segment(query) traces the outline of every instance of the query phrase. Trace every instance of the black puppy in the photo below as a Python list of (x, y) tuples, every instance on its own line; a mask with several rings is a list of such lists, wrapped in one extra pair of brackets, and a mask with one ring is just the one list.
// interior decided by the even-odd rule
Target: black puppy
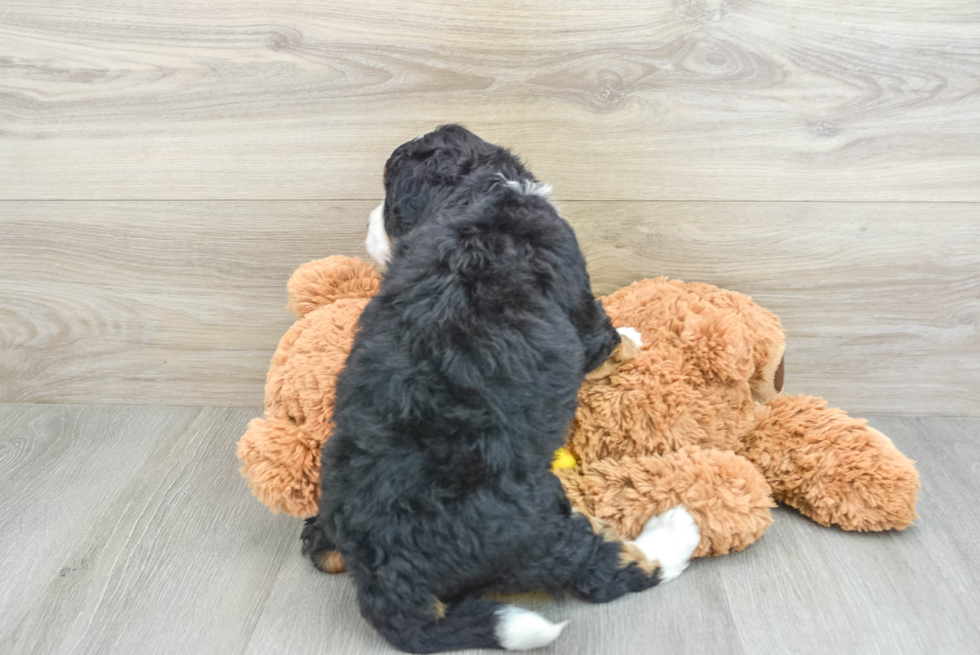
[(320, 567), (328, 552), (338, 548), (355, 581), (361, 614), (395, 647), (419, 653), (465, 648), (530, 649), (552, 642), (563, 629), (535, 613), (482, 598), (486, 592), (570, 591), (600, 603), (678, 576), (700, 540), (697, 525), (682, 506), (651, 520), (635, 542), (621, 542), (598, 522), (573, 511), (557, 479), (549, 470), (552, 454), (564, 441), (584, 374), (603, 363), (621, 339), (591, 291), (589, 277), (573, 231), (548, 199), (550, 189), (538, 182), (513, 154), (451, 124), (398, 147), (386, 163), (384, 203), (371, 215), (367, 248), (387, 269), (380, 292), (364, 310), (355, 343), (337, 385), (333, 435), (322, 452), (322, 500), (318, 516), (309, 520), (303, 534), (304, 552)]

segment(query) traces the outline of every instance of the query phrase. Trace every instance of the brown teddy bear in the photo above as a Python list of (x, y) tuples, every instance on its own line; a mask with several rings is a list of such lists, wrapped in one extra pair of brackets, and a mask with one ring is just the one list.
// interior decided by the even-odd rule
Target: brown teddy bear
[[(613, 526), (625, 538), (634, 538), (648, 518), (682, 502), (698, 522), (702, 539), (695, 556), (718, 555), (742, 549), (760, 537), (771, 522), (773, 499), (792, 506), (819, 523), (854, 530), (902, 529), (913, 523), (919, 483), (915, 467), (882, 433), (813, 397), (781, 395), (784, 341), (779, 319), (743, 295), (709, 285), (662, 279), (639, 281), (602, 299), (613, 325), (636, 328), (643, 347), (618, 349), (616, 356), (588, 376), (579, 394), (579, 407), (566, 451), (556, 458), (555, 469), (574, 507)], [(377, 270), (359, 259), (337, 256), (301, 265), (288, 282), (289, 306), (300, 318), (281, 340), (270, 366), (265, 393), (265, 418), (254, 419), (237, 445), (242, 471), (256, 497), (273, 510), (301, 517), (315, 515), (318, 506), (320, 450), (330, 434), (336, 379), (352, 346), (358, 316), (382, 282)], [(343, 570), (338, 556), (329, 568)]]
[(682, 502), (698, 523), (703, 538), (694, 556), (718, 555), (741, 550), (761, 536), (772, 520), (769, 511), (774, 499), (791, 506), (821, 524), (862, 531), (906, 528), (913, 523), (919, 486), (916, 468), (884, 435), (815, 397), (782, 395), (784, 337), (779, 319), (741, 294), (708, 285), (661, 278), (637, 282), (602, 299), (613, 324), (638, 329), (644, 344), (635, 358), (612, 370), (589, 375), (579, 394), (579, 407), (567, 447), (579, 465), (555, 470), (574, 506), (612, 525), (623, 537), (634, 538), (648, 518)]

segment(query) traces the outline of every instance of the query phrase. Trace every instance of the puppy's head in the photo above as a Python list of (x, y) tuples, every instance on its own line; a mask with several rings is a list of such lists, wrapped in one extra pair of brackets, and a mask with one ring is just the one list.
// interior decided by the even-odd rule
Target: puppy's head
[(488, 143), (460, 125), (446, 125), (403, 144), (396, 148), (387, 161), (384, 171), (385, 201), (370, 213), (366, 244), (369, 254), (382, 266), (387, 265), (391, 258), (395, 242), (429, 219), (440, 206), (459, 186), (463, 180), (478, 170), (490, 171), (505, 176), (509, 179), (519, 179), (529, 175), (516, 157), (501, 147)]

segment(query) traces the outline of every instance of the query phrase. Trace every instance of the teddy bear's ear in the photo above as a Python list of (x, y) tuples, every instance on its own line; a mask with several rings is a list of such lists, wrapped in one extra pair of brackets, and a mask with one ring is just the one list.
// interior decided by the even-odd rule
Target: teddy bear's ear
[(289, 300), (287, 307), (301, 317), (305, 316), (315, 309), (344, 298), (367, 298), (377, 293), (380, 288), (381, 276), (375, 267), (358, 258), (342, 256), (334, 256), (303, 264), (294, 272), (287, 285)]
[(687, 315), (683, 330), (680, 336), (688, 355), (704, 373), (729, 384), (747, 381), (754, 371), (753, 344), (747, 337), (745, 324), (739, 316), (710, 306), (703, 307), (701, 312), (692, 312)]
[(785, 344), (785, 337), (779, 317), (756, 304), (751, 297), (731, 290), (713, 288), (703, 294), (704, 298), (720, 311), (738, 321), (742, 328), (742, 338), (750, 351), (751, 363), (748, 380), (754, 399), (758, 402), (765, 402), (781, 392), (784, 372), (783, 359)]
[(765, 402), (782, 392), (785, 372), (784, 356), (785, 346), (785, 337), (779, 317), (754, 303), (751, 298), (735, 293), (737, 300), (738, 311), (745, 325), (747, 338), (752, 342), (754, 365), (755, 369), (749, 381), (753, 396), (757, 402)]

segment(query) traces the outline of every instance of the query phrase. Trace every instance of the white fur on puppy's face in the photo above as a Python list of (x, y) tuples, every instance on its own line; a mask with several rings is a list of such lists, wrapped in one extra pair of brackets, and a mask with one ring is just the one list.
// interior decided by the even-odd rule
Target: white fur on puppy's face
[(368, 231), (366, 239), (366, 248), (371, 257), (381, 266), (387, 266), (391, 258), (392, 250), (390, 240), (385, 230), (384, 223), (384, 202), (383, 202), (370, 213)]

